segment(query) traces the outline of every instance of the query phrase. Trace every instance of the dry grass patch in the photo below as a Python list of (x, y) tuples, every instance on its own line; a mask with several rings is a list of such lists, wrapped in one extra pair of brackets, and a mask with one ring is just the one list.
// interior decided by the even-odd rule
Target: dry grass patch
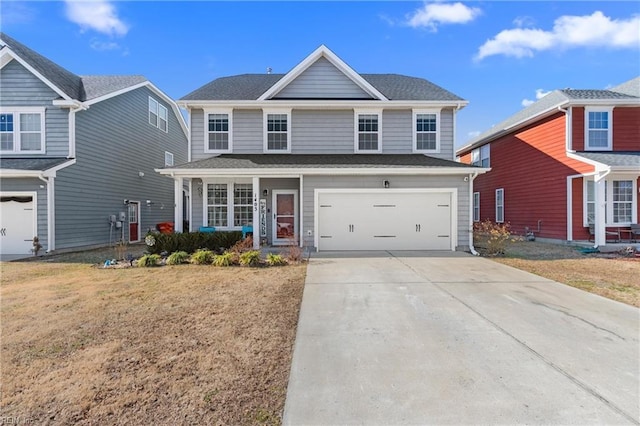
[(2, 366), (2, 389), (0, 407), (3, 415), (41, 424), (279, 424), (283, 408), (306, 266), (298, 265), (276, 268), (222, 268), (188, 265), (138, 269), (101, 269), (86, 264), (70, 263), (19, 262), (2, 264), (1, 298)]
[(640, 259), (623, 256), (617, 253), (605, 253), (583, 254), (571, 246), (534, 242), (516, 242), (508, 244), (506, 257), (491, 259), (499, 262), (511, 266), (596, 294), (640, 308)]

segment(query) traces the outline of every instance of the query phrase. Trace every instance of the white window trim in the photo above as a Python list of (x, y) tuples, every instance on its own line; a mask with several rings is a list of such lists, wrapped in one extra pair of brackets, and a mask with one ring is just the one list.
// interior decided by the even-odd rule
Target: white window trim
[[(383, 109), (354, 109), (354, 153), (382, 153), (382, 147), (383, 143), (382, 139)], [(378, 119), (378, 148), (375, 150), (363, 150), (359, 149), (359, 115), (377, 115)]]
[[(45, 117), (46, 107), (40, 107), (35, 108), (31, 107), (12, 107), (8, 108), (0, 108), (0, 114), (12, 114), (14, 117), (13, 144), (13, 150), (0, 150), (0, 153), (5, 154), (44, 154), (46, 151), (46, 124)], [(20, 127), (20, 114), (40, 114), (41, 138), (41, 150), (21, 150)]]
[[(633, 223), (638, 223), (638, 217), (637, 213), (638, 205), (638, 195), (637, 176), (631, 175), (608, 175), (605, 180), (606, 190), (605, 189), (606, 199), (605, 209), (606, 211), (606, 227), (623, 227), (628, 226)], [(613, 181), (632, 181), (632, 213), (631, 222), (621, 222), (617, 223), (613, 222), (614, 215), (613, 210)], [(589, 181), (593, 182), (593, 178), (590, 179), (586, 178), (583, 181), (583, 224), (586, 228), (589, 226), (587, 218), (587, 182)]]
[[(292, 109), (263, 109), (263, 153), (291, 153), (291, 134), (292, 130), (291, 113)], [(268, 149), (268, 115), (272, 114), (283, 114), (287, 116), (287, 150), (280, 150)]]
[(473, 205), (473, 221), (475, 222), (479, 222), (480, 220), (480, 192), (473, 192), (472, 207)]
[[(487, 167), (490, 167), (491, 162), (490, 159), (491, 156), (490, 151), (490, 144), (486, 144), (472, 150), (471, 155), (471, 165), (482, 167), (486, 167), (481, 164), (485, 157), (488, 161)], [(482, 155), (486, 153), (486, 157)], [(474, 162), (474, 157), (476, 158)]]
[[(585, 107), (584, 124), (584, 151), (608, 151), (612, 150), (613, 132), (613, 107)], [(607, 134), (608, 138), (606, 147), (589, 147), (589, 112), (608, 112), (608, 125), (609, 125)]]
[[(504, 188), (499, 188), (495, 190), (495, 222), (498, 223), (504, 223), (505, 209), (505, 207)], [(502, 203), (500, 206), (498, 203), (498, 193), (501, 193), (501, 199)], [(498, 208), (501, 207), (502, 216), (499, 220), (498, 215)]]
[[(414, 109), (412, 122), (413, 128), (413, 153), (439, 153), (441, 148), (440, 141), (441, 130), (440, 126), (441, 120), (441, 109)], [(422, 150), (417, 148), (417, 137), (418, 133), (417, 128), (417, 116), (421, 114), (435, 114), (436, 118), (436, 129), (435, 133), (436, 137), (436, 148), (432, 150), (422, 149)]]
[[(204, 153), (233, 153), (233, 108), (227, 108), (225, 109), (204, 109), (204, 127), (205, 131), (204, 146)], [(210, 114), (226, 114), (228, 117), (228, 124), (229, 128), (228, 135), (228, 149), (222, 150), (209, 149), (209, 127), (208, 123)]]
[(202, 226), (208, 226), (208, 208), (209, 204), (208, 197), (208, 184), (227, 184), (227, 227), (222, 227), (216, 226), (216, 230), (228, 230), (226, 231), (242, 230), (242, 226), (233, 226), (234, 220), (234, 199), (233, 194), (234, 188), (234, 184), (253, 184), (252, 178), (238, 178), (234, 179), (203, 179), (203, 206), (202, 210), (203, 214), (202, 219)]
[[(157, 118), (157, 123), (154, 125), (151, 121), (151, 114), (152, 112), (150, 102), (148, 102), (148, 121), (151, 126), (153, 126), (166, 133), (168, 133), (169, 129), (169, 119), (168, 110), (165, 106), (161, 104), (159, 100), (149, 95), (149, 101), (155, 102), (156, 108), (154, 113)], [(166, 120), (167, 126), (166, 124), (166, 129), (161, 129), (160, 122), (161, 119), (160, 112), (163, 109), (167, 118)]]
[[(170, 166), (168, 167), (174, 166), (174, 157), (173, 153), (166, 151), (165, 150), (164, 156), (165, 154), (164, 165), (166, 166)], [(168, 158), (170, 158), (170, 161), (167, 161)]]

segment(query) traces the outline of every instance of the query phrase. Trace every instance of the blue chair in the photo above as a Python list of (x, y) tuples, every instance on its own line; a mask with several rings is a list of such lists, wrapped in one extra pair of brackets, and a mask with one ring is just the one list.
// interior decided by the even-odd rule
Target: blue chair
[(245, 236), (249, 233), (253, 235), (253, 226), (245, 225), (242, 228), (242, 237), (243, 239), (247, 237)]
[(215, 227), (200, 226), (198, 231), (200, 232), (211, 233), (215, 232)]

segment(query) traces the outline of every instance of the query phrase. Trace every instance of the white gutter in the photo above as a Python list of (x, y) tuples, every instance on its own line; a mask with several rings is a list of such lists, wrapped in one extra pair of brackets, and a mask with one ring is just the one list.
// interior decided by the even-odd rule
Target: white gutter
[(214, 169), (209, 168), (199, 169), (153, 169), (161, 175), (173, 176), (194, 177), (198, 178), (205, 177), (215, 177), (223, 175), (230, 177), (242, 177), (253, 176), (258, 173), (262, 177), (297, 177), (301, 174), (308, 175), (358, 175), (356, 176), (385, 174), (398, 175), (460, 175), (469, 173), (472, 171), (478, 174), (489, 172), (491, 168), (461, 167), (447, 167), (417, 168), (306, 168), (280, 168)]
[(271, 99), (266, 101), (246, 100), (206, 100), (178, 101), (177, 105), (184, 108), (194, 108), (203, 109), (215, 107), (224, 107), (238, 109), (250, 109), (273, 108), (283, 107), (295, 109), (346, 109), (350, 110), (356, 108), (381, 108), (394, 109), (392, 108), (413, 109), (423, 107), (455, 107), (468, 105), (468, 101), (418, 101), (396, 100), (364, 100), (360, 101), (348, 100), (285, 100)]
[(42, 175), (37, 177), (44, 182), (47, 187), (47, 253), (52, 252), (55, 248), (55, 176), (50, 176), (46, 178)]
[(560, 106), (558, 106), (557, 109), (565, 114), (565, 149), (567, 153), (576, 151), (571, 148), (572, 142), (572, 118), (571, 109), (564, 109)]
[(479, 253), (475, 249), (474, 244), (473, 221), (473, 182), (478, 175), (478, 172), (475, 172), (469, 175), (469, 209), (470, 216), (469, 217), (469, 247), (471, 254), (475, 256), (479, 256)]

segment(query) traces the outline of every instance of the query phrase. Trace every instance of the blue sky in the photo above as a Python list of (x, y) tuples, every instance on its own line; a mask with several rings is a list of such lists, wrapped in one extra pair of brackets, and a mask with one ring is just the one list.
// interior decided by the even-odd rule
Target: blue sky
[(604, 89), (624, 82), (640, 75), (640, 1), (444, 1), (412, 2), (408, 1), (248, 2), (195, 1), (191, 2), (152, 1), (1, 1), (0, 6), (1, 28), (10, 35), (76, 74), (142, 74), (175, 100), (217, 77), (246, 73), (264, 73), (269, 66), (275, 74), (287, 72), (323, 43), (359, 73), (396, 73), (425, 78), (469, 101), (469, 105), (458, 114), (456, 146), (460, 147), (474, 136), (506, 118), (548, 91), (570, 87), (580, 89)]

